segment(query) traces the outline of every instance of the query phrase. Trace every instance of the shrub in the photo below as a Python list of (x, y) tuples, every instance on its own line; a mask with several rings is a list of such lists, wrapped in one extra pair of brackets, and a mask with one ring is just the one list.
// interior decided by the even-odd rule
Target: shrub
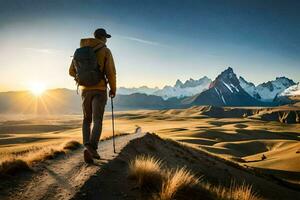
[(0, 174), (7, 175), (13, 175), (21, 171), (27, 171), (31, 170), (31, 169), (28, 164), (24, 161), (19, 159), (10, 159), (12, 160), (7, 160), (1, 163), (0, 166)]

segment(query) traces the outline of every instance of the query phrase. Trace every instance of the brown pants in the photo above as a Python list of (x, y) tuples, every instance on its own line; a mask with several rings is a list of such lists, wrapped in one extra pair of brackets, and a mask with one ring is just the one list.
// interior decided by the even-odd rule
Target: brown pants
[[(98, 90), (84, 90), (81, 95), (82, 97), (82, 105), (83, 113), (84, 117), (82, 126), (83, 142), (84, 145), (90, 145), (95, 149), (99, 148), (98, 147), (98, 143), (102, 132), (102, 124), (105, 107), (107, 100), (107, 93), (106, 91)], [(92, 132), (91, 130), (91, 124), (93, 122)]]

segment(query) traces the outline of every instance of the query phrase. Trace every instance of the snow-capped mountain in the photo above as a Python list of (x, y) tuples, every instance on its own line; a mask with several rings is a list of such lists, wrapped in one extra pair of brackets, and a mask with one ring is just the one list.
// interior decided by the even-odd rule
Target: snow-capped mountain
[(174, 86), (166, 86), (161, 89), (157, 88), (150, 88), (145, 86), (137, 88), (130, 88), (120, 87), (118, 90), (118, 94), (129, 95), (129, 94), (138, 93), (160, 96), (164, 99), (166, 99), (174, 97), (179, 98), (192, 96), (201, 92), (208, 89), (210, 84), (212, 81), (208, 77), (204, 76), (204, 77), (197, 80), (191, 79), (187, 80), (183, 83), (182, 81), (178, 80), (176, 82)]
[(259, 100), (261, 99), (261, 97), (258, 93), (256, 87), (253, 83), (247, 81), (242, 77), (240, 75), (239, 80), (240, 84), (243, 89), (250, 95), (255, 98)]
[(296, 105), (296, 102), (300, 107), (300, 83), (298, 83), (286, 89), (278, 95), (276, 97), (274, 100), (274, 103), (278, 104), (276, 105), (292, 104)]
[(222, 72), (210, 85), (209, 89), (192, 98), (185, 103), (190, 103), (196, 105), (205, 105), (226, 106), (245, 106), (258, 105), (261, 103), (251, 96), (241, 87), (240, 82), (237, 78), (236, 74), (234, 73), (232, 68), (230, 67)]
[[(292, 80), (285, 77), (279, 77), (274, 80), (263, 83), (256, 86), (252, 83), (247, 81), (242, 77), (237, 78), (232, 68), (229, 68), (223, 72), (216, 78), (213, 83), (212, 80), (205, 76), (197, 80), (191, 79), (187, 80), (184, 82), (178, 79), (173, 86), (166, 86), (161, 89), (156, 87), (157, 88), (152, 88), (145, 86), (137, 88), (130, 88), (120, 87), (118, 90), (118, 94), (123, 95), (128, 95), (136, 93), (151, 95), (155, 95), (163, 98), (164, 100), (175, 97), (179, 99), (186, 97), (190, 97), (195, 98), (195, 94), (196, 95), (201, 97), (199, 94), (212, 88), (215, 88), (213, 93), (217, 92), (221, 98), (222, 103), (218, 102), (217, 104), (229, 105), (226, 100), (225, 96), (227, 95), (226, 91), (230, 92), (227, 98), (231, 99), (230, 95), (231, 96), (235, 96), (230, 101), (235, 105), (237, 105), (236, 99), (247, 99), (247, 101), (240, 104), (251, 105), (249, 98), (245, 96), (251, 96), (255, 101), (262, 105), (261, 101), (266, 103), (264, 105), (268, 104), (268, 105), (275, 101), (276, 98), (287, 89), (291, 87), (289, 91), (293, 91), (297, 86), (293, 87), (296, 83)], [(221, 96), (221, 93), (226, 93), (226, 95)], [(236, 97), (236, 93), (239, 93), (238, 98)], [(212, 98), (216, 97), (213, 94)], [(240, 97), (240, 95), (244, 96), (243, 98)]]
[(134, 88), (136, 87), (130, 88), (122, 87), (118, 88), (118, 94), (125, 95), (129, 95), (135, 93), (140, 93), (144, 94), (151, 95), (155, 92), (159, 90), (159, 88), (158, 87), (152, 88), (150, 88), (146, 86), (141, 86), (143, 87)]
[(278, 95), (281, 96), (300, 96), (300, 83), (298, 83), (284, 90), (283, 92)]
[(276, 80), (269, 81), (265, 83), (260, 84), (257, 86), (250, 82), (248, 82), (242, 77), (240, 77), (239, 80), (241, 87), (250, 95), (258, 100), (265, 102), (272, 102), (275, 98), (275, 97), (281, 93), (286, 89), (293, 85), (296, 85), (294, 81), (285, 77), (277, 77)]
[(177, 80), (174, 86), (166, 86), (160, 90), (154, 92), (154, 95), (160, 96), (165, 99), (172, 98), (170, 97), (175, 97), (179, 98), (192, 96), (200, 93), (208, 89), (212, 81), (208, 77), (204, 76), (204, 77), (197, 80), (191, 79), (188, 80), (183, 83), (179, 80)]

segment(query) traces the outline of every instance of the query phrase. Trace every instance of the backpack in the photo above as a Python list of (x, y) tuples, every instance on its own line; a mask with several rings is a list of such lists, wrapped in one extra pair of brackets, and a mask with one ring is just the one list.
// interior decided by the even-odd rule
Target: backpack
[(76, 49), (76, 50), (73, 57), (73, 61), (76, 72), (76, 75), (75, 80), (77, 83), (77, 85), (86, 86), (92, 86), (98, 84), (101, 80), (105, 80), (105, 76), (103, 70), (101, 72), (98, 62), (96, 54), (99, 50), (106, 46), (104, 45), (99, 47), (99, 45), (94, 46), (96, 47), (89, 47), (89, 46)]

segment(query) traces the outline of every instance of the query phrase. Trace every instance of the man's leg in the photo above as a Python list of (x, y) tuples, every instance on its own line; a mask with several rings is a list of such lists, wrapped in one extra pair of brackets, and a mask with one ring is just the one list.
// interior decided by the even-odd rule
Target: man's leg
[(105, 107), (107, 99), (107, 95), (106, 91), (100, 91), (93, 97), (92, 102), (92, 107), (93, 115), (92, 113), (93, 122), (93, 126), (91, 135), (90, 140), (90, 142), (94, 150), (95, 148), (95, 151), (98, 147), (99, 140), (102, 132), (102, 124)]
[(91, 99), (92, 101), (92, 95), (90, 91), (85, 91), (82, 93), (82, 97), (83, 103), (82, 101), (83, 116), (82, 131), (83, 139), (83, 143), (85, 146), (90, 145), (90, 134), (91, 130), (92, 114), (92, 104)]

